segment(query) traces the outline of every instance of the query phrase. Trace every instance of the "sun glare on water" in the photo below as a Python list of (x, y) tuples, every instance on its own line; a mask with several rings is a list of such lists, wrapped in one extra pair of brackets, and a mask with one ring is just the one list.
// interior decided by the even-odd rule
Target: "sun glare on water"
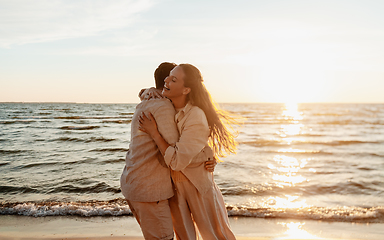
[(288, 142), (292, 140), (284, 137), (286, 137), (299, 135), (299, 134), (303, 126), (304, 125), (299, 122), (303, 119), (302, 114), (302, 113), (298, 111), (298, 104), (296, 103), (286, 103), (285, 105), (285, 109), (283, 110), (282, 115), (283, 118), (287, 124), (282, 124), (281, 127), (279, 134), (282, 137)]
[[(283, 188), (291, 188), (308, 180), (299, 173), (307, 164), (310, 159), (308, 158), (298, 158), (293, 154), (298, 153), (305, 152), (305, 150), (292, 147), (293, 148), (283, 148), (278, 150), (279, 153), (273, 157), (273, 161), (268, 164), (268, 167), (271, 171), (271, 175), (270, 179), (273, 185)], [(284, 145), (291, 145), (292, 142), (299, 141), (300, 135), (304, 126), (301, 122), (303, 119), (303, 114), (298, 109), (298, 103), (286, 103), (281, 115), (283, 124), (281, 124), (280, 129), (277, 133)], [(269, 197), (265, 202), (268, 207), (275, 208), (299, 208), (308, 207), (306, 200), (301, 198), (301, 196), (288, 194), (283, 197)]]
[(298, 121), (303, 119), (302, 114), (298, 109), (298, 104), (295, 102), (289, 102), (285, 103), (285, 109), (282, 114), (285, 118), (286, 119), (291, 119), (297, 123)]
[(305, 200), (300, 200), (298, 196), (285, 195), (284, 197), (269, 197), (266, 201), (267, 206), (266, 207), (277, 209), (284, 208), (299, 208), (308, 207)]

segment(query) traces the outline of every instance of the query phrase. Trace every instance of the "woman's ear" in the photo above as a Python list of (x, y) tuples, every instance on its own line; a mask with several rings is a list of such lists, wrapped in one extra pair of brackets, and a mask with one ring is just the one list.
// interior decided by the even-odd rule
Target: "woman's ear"
[(191, 89), (192, 88), (186, 87), (184, 87), (183, 92), (184, 95), (186, 95), (190, 93)]

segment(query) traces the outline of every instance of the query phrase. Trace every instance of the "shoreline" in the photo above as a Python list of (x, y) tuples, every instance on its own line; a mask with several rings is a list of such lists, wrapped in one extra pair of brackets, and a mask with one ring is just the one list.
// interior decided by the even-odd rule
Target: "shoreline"
[[(113, 217), (88, 217), (66, 216), (32, 217), (12, 215), (0, 215), (0, 240), (35, 240), (39, 239), (52, 240), (66, 239), (71, 240), (95, 239), (100, 240), (120, 240), (124, 239), (135, 240), (143, 239), (140, 228), (136, 221), (132, 216)], [(246, 217), (230, 217), (231, 227), (238, 240), (285, 239), (335, 239), (364, 240), (368, 239), (373, 240), (378, 240), (384, 238), (384, 223), (371, 223), (367, 224), (357, 223), (335, 222), (326, 222), (310, 220), (284, 219), (269, 219)]]

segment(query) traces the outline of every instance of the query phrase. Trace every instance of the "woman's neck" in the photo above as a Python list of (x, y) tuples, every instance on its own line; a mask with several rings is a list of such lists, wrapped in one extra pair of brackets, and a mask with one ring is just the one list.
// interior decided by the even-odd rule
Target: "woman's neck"
[(175, 109), (184, 108), (186, 106), (187, 102), (187, 101), (186, 97), (182, 96), (180, 98), (172, 99), (171, 99)]

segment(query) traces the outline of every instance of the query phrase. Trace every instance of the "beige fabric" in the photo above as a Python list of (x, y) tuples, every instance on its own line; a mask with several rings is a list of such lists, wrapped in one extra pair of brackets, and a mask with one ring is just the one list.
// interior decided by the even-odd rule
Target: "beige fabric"
[(165, 200), (157, 202), (136, 202), (127, 200), (129, 206), (131, 210), (137, 221), (141, 227), (143, 235), (146, 240), (151, 239), (172, 239), (174, 235), (173, 230), (172, 218), (169, 205), (168, 200)]
[(202, 194), (212, 187), (212, 173), (205, 170), (204, 163), (208, 158), (213, 159), (213, 155), (212, 150), (208, 147), (209, 127), (205, 114), (201, 109), (188, 103), (186, 106), (175, 115), (175, 119), (180, 136), (180, 139), (174, 144), (167, 148), (164, 157), (166, 163), (173, 171), (181, 171), (194, 185)]
[(173, 105), (168, 99), (158, 99), (144, 100), (136, 106), (136, 110), (133, 116), (131, 124), (131, 141), (129, 146), (129, 150), (126, 156), (126, 163), (120, 180), (122, 193), (127, 200), (139, 202), (155, 202), (167, 199), (173, 196), (173, 192), (169, 168), (167, 168), (155, 142), (147, 133), (143, 132), (138, 129), (139, 124), (138, 117), (142, 112), (151, 112), (157, 123), (159, 132), (168, 143), (173, 144), (178, 140), (179, 134), (174, 120), (175, 112)]
[(171, 175), (173, 182), (189, 181), (187, 177), (181, 172), (179, 171), (175, 171), (171, 170)]
[[(213, 240), (236, 239), (230, 228), (227, 213), (222, 195), (218, 187), (214, 182), (212, 173), (208, 172), (204, 167), (203, 160), (208, 160), (207, 157), (213, 158), (212, 149), (206, 148), (209, 135), (209, 129), (207, 120), (203, 111), (199, 108), (188, 103), (185, 107), (176, 114), (175, 118), (180, 135), (179, 141), (174, 145), (167, 148), (165, 155), (165, 161), (172, 169), (172, 178), (174, 182), (176, 191), (175, 195), (169, 200), (172, 214), (174, 227), (177, 239), (184, 240), (195, 240), (197, 235), (194, 225), (195, 222), (204, 240)], [(200, 162), (195, 158), (200, 158), (201, 162)]]
[(232, 240), (236, 239), (230, 228), (227, 213), (222, 195), (216, 184), (204, 194), (201, 194), (190, 181), (180, 181), (174, 183), (177, 191), (174, 196), (169, 200), (173, 221), (176, 238), (179, 240), (197, 240), (197, 235), (195, 229), (193, 220), (194, 220), (201, 235), (204, 240)]

